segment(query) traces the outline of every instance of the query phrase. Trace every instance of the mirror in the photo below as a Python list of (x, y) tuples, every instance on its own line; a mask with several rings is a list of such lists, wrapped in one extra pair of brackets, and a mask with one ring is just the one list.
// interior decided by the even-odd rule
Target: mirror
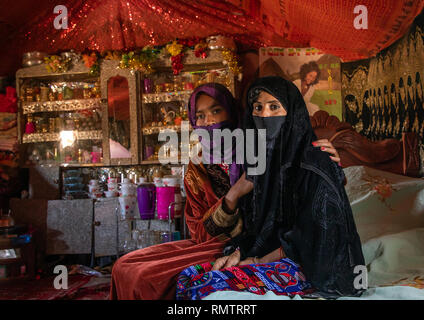
[(108, 118), (109, 134), (110, 156), (111, 159), (122, 158), (131, 158), (131, 153), (130, 146), (131, 148), (130, 133), (130, 115), (129, 92), (128, 80), (124, 77), (116, 76), (108, 79), (107, 88), (108, 86)]

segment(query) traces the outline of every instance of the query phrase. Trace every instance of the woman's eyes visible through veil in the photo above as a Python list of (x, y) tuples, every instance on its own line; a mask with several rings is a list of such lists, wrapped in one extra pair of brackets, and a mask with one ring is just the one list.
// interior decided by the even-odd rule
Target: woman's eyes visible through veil
[(278, 113), (279, 114), (281, 110), (285, 111), (284, 110), (280, 104), (276, 103), (271, 103), (263, 105), (263, 104), (258, 103), (253, 105), (253, 109), (252, 113), (257, 116), (267, 117), (269, 116), (273, 116)]
[(255, 116), (266, 117), (281, 116), (288, 115), (284, 107), (280, 101), (275, 97), (265, 91), (261, 91), (256, 101), (253, 102), (253, 107), (252, 114)]
[(219, 106), (217, 107), (216, 107), (210, 112), (214, 115), (221, 113), (223, 110), (223, 108)]
[(262, 110), (262, 105), (258, 104), (256, 105), (254, 105), (254, 111), (258, 111), (258, 112)]

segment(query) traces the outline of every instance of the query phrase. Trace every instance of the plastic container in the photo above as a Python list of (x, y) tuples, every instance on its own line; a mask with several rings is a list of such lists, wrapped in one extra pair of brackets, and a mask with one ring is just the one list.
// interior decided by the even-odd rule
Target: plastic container
[[(156, 189), (157, 205), (157, 211), (158, 219), (167, 220), (169, 219), (169, 212), (168, 212), (170, 204), (175, 202), (175, 187), (165, 186), (161, 186), (163, 187), (157, 187)], [(175, 214), (175, 210), (174, 206), (173, 206), (170, 213), (170, 218), (173, 219)]]
[(156, 188), (154, 184), (150, 183), (143, 183), (138, 185), (137, 190), (137, 198), (140, 217), (142, 220), (154, 219), (155, 215), (156, 201)]

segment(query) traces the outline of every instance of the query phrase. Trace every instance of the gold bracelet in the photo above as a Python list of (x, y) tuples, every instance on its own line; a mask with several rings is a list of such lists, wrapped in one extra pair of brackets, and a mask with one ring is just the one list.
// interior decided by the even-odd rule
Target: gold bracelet
[(259, 264), (258, 260), (256, 259), (259, 257), (256, 256), (252, 258), (254, 259), (253, 260), (254, 264)]

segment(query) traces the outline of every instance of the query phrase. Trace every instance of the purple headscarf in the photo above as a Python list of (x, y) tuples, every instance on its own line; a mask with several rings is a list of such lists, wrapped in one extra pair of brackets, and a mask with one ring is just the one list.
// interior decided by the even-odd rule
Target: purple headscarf
[[(191, 95), (189, 100), (188, 109), (189, 120), (191, 125), (194, 129), (199, 128), (204, 128), (204, 127), (196, 125), (196, 109), (195, 107), (197, 98), (201, 94), (205, 94), (218, 101), (221, 106), (225, 108), (230, 117), (229, 122), (230, 120), (231, 125), (230, 129), (233, 130), (240, 127), (241, 112), (232, 94), (225, 86), (218, 83), (207, 83), (196, 88)], [(231, 186), (240, 178), (242, 164), (236, 164), (235, 157), (235, 149), (233, 149), (233, 161), (229, 167)]]

